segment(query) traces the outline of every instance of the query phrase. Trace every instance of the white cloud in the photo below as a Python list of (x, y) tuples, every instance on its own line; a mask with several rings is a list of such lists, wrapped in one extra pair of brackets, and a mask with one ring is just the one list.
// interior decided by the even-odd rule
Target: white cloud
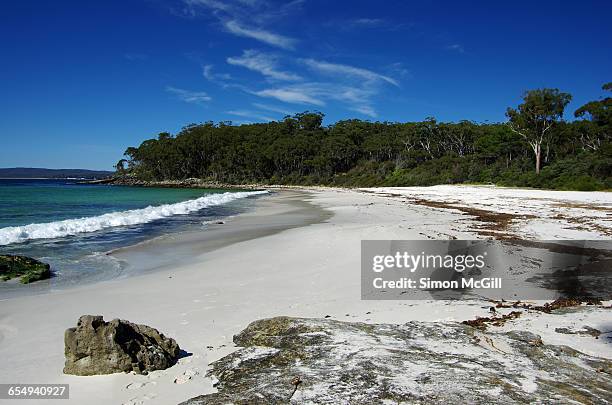
[(202, 73), (204, 77), (208, 80), (213, 82), (225, 80), (231, 80), (232, 78), (229, 74), (225, 73), (217, 73), (213, 72), (213, 65), (207, 64), (209, 65), (206, 65), (202, 66)]
[(247, 28), (235, 20), (225, 21), (224, 27), (231, 33), (237, 36), (252, 38), (270, 45), (290, 50), (294, 48), (295, 41), (294, 39), (277, 34), (258, 28)]
[(192, 14), (194, 13), (193, 6), (202, 6), (218, 11), (223, 11), (228, 12), (232, 10), (233, 6), (229, 3), (223, 1), (215, 0), (184, 0), (184, 2)]
[(361, 18), (351, 18), (331, 19), (325, 22), (323, 25), (332, 29), (335, 31), (347, 31), (349, 32), (362, 30), (398, 31), (412, 26), (414, 24), (404, 21), (399, 23), (393, 21), (393, 18), (389, 20), (390, 19), (374, 18), (365, 17)]
[(459, 44), (454, 44), (447, 46), (446, 49), (460, 53), (465, 53), (465, 50), (463, 46)]
[(389, 65), (387, 68), (391, 70), (396, 74), (403, 77), (412, 78), (412, 74), (411, 74), (410, 70), (405, 67), (404, 63), (400, 62), (396, 62)]
[(276, 58), (272, 55), (266, 54), (253, 50), (244, 50), (242, 56), (238, 57), (231, 57), (227, 58), (227, 63), (237, 66), (240, 66), (260, 73), (267, 77), (278, 80), (291, 81), (301, 80), (301, 76), (291, 73), (282, 71), (278, 69)]
[(339, 86), (328, 89), (328, 97), (341, 102), (348, 104), (348, 109), (359, 112), (370, 117), (378, 117), (376, 112), (371, 104), (371, 99), (376, 93), (374, 90), (365, 88), (346, 86)]
[(264, 27), (281, 20), (285, 20), (288, 15), (294, 14), (306, 0), (295, 0), (282, 4), (266, 0), (182, 0), (183, 9), (177, 12), (182, 15), (189, 17), (211, 17), (219, 21), (227, 32), (237, 36), (251, 38), (273, 46), (288, 50), (295, 49), (296, 39), (272, 32)]
[(278, 88), (274, 89), (268, 89), (257, 91), (252, 93), (261, 97), (274, 98), (281, 101), (289, 103), (300, 104), (310, 104), (318, 106), (324, 106), (325, 102), (303, 92), (298, 89), (286, 88)]
[[(286, 18), (288, 15), (295, 14), (307, 0), (295, 0), (287, 2), (279, 2), (264, 0), (183, 0), (184, 7), (183, 14), (192, 17), (209, 14), (211, 13), (221, 21), (234, 20), (243, 21), (247, 21), (258, 24), (264, 24), (280, 20)], [(206, 9), (207, 13), (202, 13), (200, 9)]]
[(376, 26), (384, 24), (385, 22), (384, 20), (376, 18), (357, 18), (359, 19), (352, 20), (351, 23), (355, 25), (364, 26)]
[(303, 62), (312, 69), (323, 73), (335, 75), (348, 75), (361, 78), (371, 82), (383, 81), (399, 87), (399, 83), (394, 79), (369, 70), (352, 66), (332, 63), (310, 59), (304, 59)]
[(317, 106), (325, 106), (329, 100), (343, 103), (349, 110), (356, 111), (371, 117), (376, 117), (377, 115), (372, 105), (371, 98), (377, 93), (371, 89), (348, 86), (331, 83), (323, 83), (311, 82), (277, 88), (261, 90), (251, 93), (263, 97), (274, 98), (283, 102), (298, 104), (309, 104)]
[(184, 102), (198, 104), (205, 102), (211, 101), (212, 99), (207, 93), (203, 92), (197, 92), (178, 88), (170, 86), (167, 86), (165, 89), (167, 92), (175, 95)]
[(262, 1), (260, 0), (236, 0), (240, 3), (244, 5), (251, 6), (256, 6), (262, 3)]
[(363, 106), (358, 106), (350, 108), (352, 110), (371, 117), (375, 119), (378, 115), (375, 110), (371, 106), (367, 105), (361, 105)]
[[(232, 69), (232, 76), (224, 73), (220, 65), (202, 64), (202, 74), (204, 78), (228, 91), (233, 90), (260, 97), (261, 103), (253, 102), (240, 105), (225, 113), (238, 117), (268, 121), (277, 116), (291, 114), (305, 105), (317, 107), (332, 105), (369, 117), (377, 117), (375, 98), (392, 89), (386, 85), (400, 87), (400, 80), (411, 76), (401, 64), (385, 65), (383, 70), (375, 71), (360, 67), (317, 60), (314, 55), (305, 54), (301, 59), (289, 59), (288, 53), (281, 50), (294, 50), (298, 45), (298, 39), (280, 34), (283, 27), (294, 21), (290, 18), (308, 0), (297, 0), (282, 2), (267, 0), (182, 0), (186, 16), (206, 18), (229, 34), (254, 40), (278, 48), (275, 52), (265, 52), (254, 50), (244, 50), (240, 56), (225, 55), (227, 63), (233, 66), (242, 67), (261, 74), (266, 80), (257, 81), (261, 86), (257, 86), (245, 78), (238, 69)], [(342, 19), (336, 26), (347, 30), (380, 29), (397, 29), (399, 25), (393, 25), (391, 21), (373, 17)], [(206, 93), (175, 89), (169, 91), (187, 102), (203, 102), (210, 98)], [(248, 102), (257, 100), (242, 100)]]
[(290, 15), (294, 14), (299, 11), (306, 0), (294, 0), (281, 4), (263, 1), (259, 3), (264, 5), (265, 10), (259, 12), (252, 16), (255, 20), (262, 22), (278, 21), (279, 20), (285, 19)]
[(228, 114), (245, 118), (249, 118), (254, 119), (261, 121), (267, 121), (265, 122), (275, 121), (275, 119), (249, 110), (231, 110), (226, 112)]

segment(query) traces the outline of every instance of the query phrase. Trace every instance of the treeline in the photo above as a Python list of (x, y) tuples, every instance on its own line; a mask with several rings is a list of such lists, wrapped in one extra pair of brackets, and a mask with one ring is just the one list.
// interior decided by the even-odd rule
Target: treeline
[[(143, 180), (173, 180), (191, 178), (234, 184), (248, 183), (357, 186), (420, 186), (455, 183), (493, 183), (498, 185), (561, 189), (591, 190), (612, 189), (611, 98), (590, 102), (575, 112), (576, 121), (568, 122), (562, 120), (564, 109), (572, 97), (555, 89), (540, 89), (526, 92), (521, 105), (507, 110), (508, 123), (482, 124), (466, 121), (447, 123), (430, 118), (422, 122), (371, 122), (354, 119), (323, 126), (323, 114), (319, 112), (306, 112), (286, 117), (282, 121), (235, 126), (230, 122), (193, 124), (184, 128), (177, 134), (162, 133), (155, 139), (146, 140), (138, 147), (129, 147), (116, 166), (118, 175), (130, 176)], [(612, 90), (612, 84), (606, 84), (603, 90)]]

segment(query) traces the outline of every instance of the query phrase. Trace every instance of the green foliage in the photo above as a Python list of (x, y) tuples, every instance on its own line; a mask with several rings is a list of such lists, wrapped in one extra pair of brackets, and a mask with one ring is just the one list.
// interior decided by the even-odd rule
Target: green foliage
[(402, 169), (396, 170), (384, 180), (384, 185), (393, 186), (429, 186), (439, 184), (453, 184), (466, 182), (474, 180), (470, 173), (474, 163), (472, 158), (463, 158), (455, 156), (444, 156), (437, 159), (425, 162), (420, 165), (410, 169)]
[[(612, 189), (612, 150), (606, 100), (589, 103), (576, 113), (585, 119), (569, 123), (559, 120), (571, 95), (552, 89), (543, 89), (526, 92), (523, 102), (516, 110), (508, 109), (510, 124), (478, 124), (468, 121), (445, 123), (429, 118), (422, 122), (395, 123), (345, 120), (326, 127), (322, 125), (324, 115), (319, 112), (303, 112), (276, 122), (235, 126), (225, 122), (217, 124), (210, 122), (186, 126), (177, 134), (161, 133), (155, 138), (144, 141), (139, 147), (129, 147), (117, 165), (117, 174), (145, 180), (174, 180), (194, 177), (212, 181), (239, 184), (249, 183), (354, 186), (422, 186), (452, 183), (492, 183), (510, 186), (586, 190)], [(542, 173), (533, 172), (535, 145), (541, 159)], [(591, 103), (605, 103), (595, 110)]]
[[(588, 117), (592, 121), (600, 125), (609, 125), (612, 120), (612, 98), (608, 97), (601, 100), (589, 102), (575, 111), (575, 117)], [(612, 82), (603, 85), (602, 89), (606, 91), (612, 91)]]

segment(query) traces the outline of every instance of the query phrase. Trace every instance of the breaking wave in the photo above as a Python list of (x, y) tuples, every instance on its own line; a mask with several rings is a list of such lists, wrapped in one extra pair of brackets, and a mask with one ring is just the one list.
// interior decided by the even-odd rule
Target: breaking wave
[(178, 203), (155, 206), (149, 206), (145, 208), (107, 213), (102, 215), (44, 223), (38, 223), (22, 226), (0, 228), (0, 245), (5, 245), (24, 242), (29, 240), (57, 238), (84, 233), (97, 231), (108, 228), (141, 224), (176, 215), (187, 214), (208, 207), (225, 204), (235, 200), (255, 195), (268, 193), (264, 191), (252, 191), (250, 192), (228, 192), (203, 196), (199, 198)]

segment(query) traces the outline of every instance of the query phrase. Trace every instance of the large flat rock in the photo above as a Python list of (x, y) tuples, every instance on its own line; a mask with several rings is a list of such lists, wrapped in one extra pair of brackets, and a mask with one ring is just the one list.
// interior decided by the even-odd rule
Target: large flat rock
[(217, 393), (197, 397), (182, 403), (186, 405), (213, 404), (264, 404), (275, 403), (318, 404), (351, 404), (432, 403), (439, 404), (542, 403), (606, 403), (612, 396), (611, 361), (586, 355), (569, 347), (543, 344), (539, 336), (526, 331), (490, 332), (457, 323), (436, 323), (410, 322), (403, 325), (350, 323), (321, 319), (278, 317), (254, 322), (233, 339), (242, 348), (212, 364), (210, 375), (218, 379)]

